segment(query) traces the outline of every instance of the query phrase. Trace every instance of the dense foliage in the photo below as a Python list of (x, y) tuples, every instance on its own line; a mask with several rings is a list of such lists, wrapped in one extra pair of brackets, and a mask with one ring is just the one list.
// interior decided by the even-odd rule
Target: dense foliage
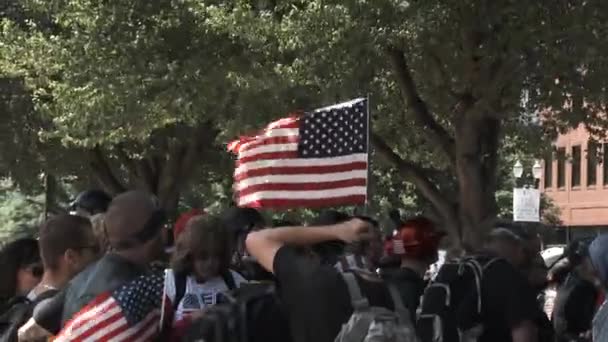
[(373, 117), (375, 156), (376, 209), (409, 204), (412, 213), (430, 209), (458, 241), (476, 245), (486, 224), (499, 213), (495, 191), (509, 189), (505, 173), (513, 156), (544, 153), (556, 132), (584, 123), (597, 133), (605, 127), (602, 115), (606, 85), (605, 66), (607, 5), (604, 1), (455, 1), (345, 0), (278, 1), (122, 0), (108, 1), (72, 0), (13, 0), (3, 9), (0, 38), (0, 84), (11, 91), (3, 92), (2, 123), (0, 172), (23, 184), (42, 171), (75, 176), (85, 184), (98, 184), (113, 193), (137, 186), (158, 194), (166, 208), (175, 212), (180, 198), (198, 202), (195, 188), (224, 204), (229, 202), (229, 179), (231, 163), (221, 144), (291, 110), (306, 109), (358, 96), (369, 95)]

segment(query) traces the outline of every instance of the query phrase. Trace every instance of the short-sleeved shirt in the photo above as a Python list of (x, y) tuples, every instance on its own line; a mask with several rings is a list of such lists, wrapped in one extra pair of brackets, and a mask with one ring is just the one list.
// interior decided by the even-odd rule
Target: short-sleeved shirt
[(537, 305), (534, 290), (522, 273), (518, 272), (514, 267), (505, 260), (500, 259), (494, 262), (484, 271), (482, 283), (482, 320), (484, 328), (484, 332), (479, 341), (484, 342), (512, 342), (512, 329), (525, 321), (535, 322), (540, 309)]
[[(332, 342), (338, 334), (342, 325), (347, 322), (353, 311), (347, 286), (340, 272), (330, 265), (323, 265), (318, 261), (290, 246), (283, 246), (277, 251), (274, 261), (274, 271), (280, 290), (280, 295), (285, 307), (290, 323), (293, 338), (294, 342)], [(371, 306), (385, 307), (392, 310), (393, 303), (386, 285), (380, 280), (368, 279), (356, 274), (362, 294), (368, 298)]]
[[(163, 312), (163, 317), (173, 317), (171, 333), (169, 339), (171, 341), (181, 341), (184, 339), (186, 332), (192, 323), (192, 314), (193, 314), (218, 303), (219, 296), (223, 293), (229, 291), (228, 286), (223, 278), (220, 276), (210, 279), (203, 283), (197, 282), (195, 278), (191, 276), (187, 276), (183, 296), (175, 306), (176, 299), (176, 284), (174, 272), (170, 269), (165, 269), (164, 292), (164, 296), (169, 301), (169, 305), (164, 305), (163, 310), (170, 308), (176, 308), (172, 312), (172, 316), (167, 315), (167, 313)], [(241, 275), (234, 271), (230, 271), (236, 287), (247, 281)]]
[[(174, 314), (174, 321), (179, 321), (190, 313), (199, 311), (217, 303), (219, 295), (229, 290), (229, 289), (223, 278), (219, 276), (211, 279), (203, 283), (199, 283), (191, 275), (186, 278), (186, 285), (184, 294), (179, 303)], [(176, 294), (175, 276), (172, 270), (169, 269), (165, 271), (165, 294), (172, 304), (175, 300)], [(238, 287), (243, 283), (247, 282), (241, 275), (234, 271), (230, 271), (234, 280), (235, 285)]]

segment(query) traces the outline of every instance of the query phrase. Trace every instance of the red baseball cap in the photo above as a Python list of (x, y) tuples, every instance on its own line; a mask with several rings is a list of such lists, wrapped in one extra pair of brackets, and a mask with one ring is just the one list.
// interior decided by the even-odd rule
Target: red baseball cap
[(174, 224), (173, 231), (174, 237), (174, 241), (176, 241), (179, 236), (184, 230), (187, 224), (190, 219), (196, 216), (204, 215), (205, 214), (204, 210), (200, 209), (193, 209), (181, 214)]
[(395, 255), (407, 256), (415, 258), (424, 258), (436, 256), (438, 249), (440, 240), (446, 234), (436, 230), (434, 223), (425, 217), (417, 217), (404, 222), (398, 230), (394, 234), (392, 240), (392, 248)]

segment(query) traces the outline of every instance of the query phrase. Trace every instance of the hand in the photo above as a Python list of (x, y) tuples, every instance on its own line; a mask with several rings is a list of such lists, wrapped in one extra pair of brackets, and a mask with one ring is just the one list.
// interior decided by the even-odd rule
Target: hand
[(338, 238), (346, 243), (351, 243), (364, 240), (369, 240), (372, 236), (371, 231), (372, 227), (370, 223), (360, 219), (355, 218), (338, 225), (334, 227)]

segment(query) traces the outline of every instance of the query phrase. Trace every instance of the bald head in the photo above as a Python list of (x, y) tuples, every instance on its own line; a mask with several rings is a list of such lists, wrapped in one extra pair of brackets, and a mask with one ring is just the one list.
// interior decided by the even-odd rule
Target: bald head
[(104, 218), (108, 241), (112, 247), (125, 241), (132, 240), (144, 230), (151, 228), (147, 226), (158, 211), (158, 206), (153, 196), (147, 192), (139, 191), (132, 191), (121, 194), (113, 199)]

